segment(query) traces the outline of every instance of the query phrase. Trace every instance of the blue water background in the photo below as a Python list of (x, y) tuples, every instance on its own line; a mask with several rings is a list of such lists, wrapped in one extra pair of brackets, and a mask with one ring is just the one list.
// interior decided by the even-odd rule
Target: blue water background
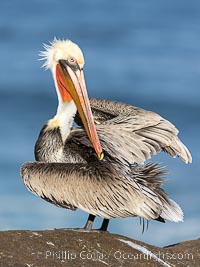
[[(138, 218), (116, 219), (111, 220), (109, 228), (110, 232), (117, 233), (131, 237), (156, 245), (166, 245), (172, 243), (199, 237), (200, 205), (200, 154), (199, 150), (200, 112), (200, 1), (196, 0), (186, 1), (182, 0), (174, 1), (143, 0), (133, 1), (104, 0), (66, 1), (57, 0), (11, 1), (1, 0), (0, 5), (0, 112), (1, 119), (0, 144), (0, 229), (49, 229), (65, 227), (82, 227), (88, 215), (81, 211), (74, 212), (56, 207), (44, 201), (27, 191), (20, 177), (20, 166), (23, 162), (34, 160), (33, 149), (39, 132), (45, 121), (52, 117), (56, 111), (57, 101), (56, 94), (50, 72), (41, 69), (41, 63), (38, 59), (38, 53), (42, 48), (42, 44), (52, 40), (54, 36), (61, 38), (68, 38), (78, 43), (84, 51), (85, 59), (85, 75), (89, 96), (117, 100), (157, 112), (174, 123), (180, 131), (180, 137), (191, 151), (193, 158), (193, 163), (189, 165), (184, 164), (180, 159), (172, 159), (166, 154), (160, 154), (152, 159), (163, 163), (170, 171), (164, 187), (170, 196), (182, 206), (185, 216), (184, 224), (150, 222), (149, 230), (143, 234)], [(101, 220), (97, 219), (95, 227), (99, 226)]]

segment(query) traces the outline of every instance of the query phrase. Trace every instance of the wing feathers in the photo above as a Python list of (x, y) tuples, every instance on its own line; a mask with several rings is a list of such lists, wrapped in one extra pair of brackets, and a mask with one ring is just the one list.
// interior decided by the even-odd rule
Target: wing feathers
[(124, 162), (137, 163), (142, 163), (162, 150), (167, 152), (173, 157), (179, 156), (186, 164), (192, 162), (192, 158), (190, 152), (178, 137), (178, 131), (174, 125), (154, 112), (148, 111), (122, 103), (100, 99), (90, 99), (91, 106), (96, 118), (100, 117), (101, 124), (97, 126), (101, 141), (104, 145), (104, 150), (108, 152), (117, 152), (118, 148), (119, 160), (123, 159)]
[(65, 163), (52, 163), (31, 162), (23, 164), (21, 170), (21, 174), (26, 187), (32, 192), (38, 195), (44, 199), (58, 206), (75, 210), (77, 207), (89, 213), (105, 218), (114, 218), (121, 217), (140, 216), (147, 219), (158, 219), (160, 216), (165, 219), (176, 221), (182, 220), (183, 215), (178, 205), (173, 201), (169, 199), (164, 191), (160, 187), (163, 181), (161, 177), (165, 172), (159, 165), (153, 164), (149, 164), (141, 166), (135, 166), (126, 176), (118, 170), (112, 168), (112, 164), (103, 163), (99, 162), (95, 164), (87, 164), (79, 163), (75, 164)]
[[(179, 156), (186, 164), (192, 161), (190, 153), (186, 147), (180, 140), (177, 135), (178, 131), (172, 124), (167, 121), (164, 121), (160, 116), (156, 115), (157, 121), (155, 121), (155, 118), (152, 118), (152, 122), (145, 123), (144, 118), (141, 121), (138, 116), (137, 120), (130, 118), (124, 117), (124, 121), (122, 121), (122, 116), (120, 116), (120, 124), (118, 118), (116, 120), (112, 119), (112, 120), (102, 125), (97, 125), (97, 130), (100, 137), (100, 141), (104, 144), (102, 148), (106, 151), (112, 150), (116, 153), (118, 150), (119, 157), (131, 163), (143, 163), (154, 155), (158, 153), (162, 150), (166, 151), (168, 153), (173, 157)], [(154, 112), (150, 114), (153, 116)]]

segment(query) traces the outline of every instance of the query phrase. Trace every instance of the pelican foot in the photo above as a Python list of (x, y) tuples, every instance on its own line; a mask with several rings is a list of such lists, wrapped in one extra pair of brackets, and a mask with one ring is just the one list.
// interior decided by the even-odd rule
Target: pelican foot
[(82, 228), (54, 228), (54, 230), (80, 230), (84, 228)]
[(83, 228), (54, 228), (54, 230), (69, 230), (74, 231), (87, 232), (91, 231), (92, 229), (91, 230), (87, 229), (85, 227)]

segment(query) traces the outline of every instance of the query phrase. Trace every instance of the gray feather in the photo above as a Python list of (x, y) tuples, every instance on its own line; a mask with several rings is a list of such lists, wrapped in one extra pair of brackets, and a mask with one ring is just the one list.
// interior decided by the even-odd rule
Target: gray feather
[(137, 216), (143, 217), (147, 219), (157, 219), (160, 215), (165, 219), (176, 221), (182, 220), (182, 214), (177, 204), (168, 199), (167, 195), (160, 187), (163, 181), (161, 176), (165, 173), (159, 165), (153, 164), (149, 164), (139, 167), (132, 167), (132, 171), (127, 169), (127, 176), (120, 172), (121, 169), (113, 168), (113, 165), (100, 162), (93, 164), (86, 164), (80, 163), (76, 164), (64, 163), (53, 163), (32, 162), (23, 164), (21, 171), (24, 183), (30, 191), (56, 205), (61, 207), (73, 209), (79, 208), (91, 214), (105, 218), (111, 218)]

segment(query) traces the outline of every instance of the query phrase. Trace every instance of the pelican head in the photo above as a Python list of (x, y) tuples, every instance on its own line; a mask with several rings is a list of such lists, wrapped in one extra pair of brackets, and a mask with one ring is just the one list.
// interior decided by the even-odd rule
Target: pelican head
[(59, 40), (55, 39), (48, 45), (44, 45), (45, 51), (41, 52), (41, 55), (45, 61), (43, 65), (46, 69), (51, 69), (57, 92), (59, 101), (59, 105), (68, 105), (73, 100), (77, 108), (88, 136), (99, 158), (99, 159), (103, 159), (103, 155), (102, 150), (96, 130), (92, 114), (89, 100), (85, 83), (84, 74), (83, 72), (84, 60), (83, 54), (81, 50), (78, 45), (69, 40)]

